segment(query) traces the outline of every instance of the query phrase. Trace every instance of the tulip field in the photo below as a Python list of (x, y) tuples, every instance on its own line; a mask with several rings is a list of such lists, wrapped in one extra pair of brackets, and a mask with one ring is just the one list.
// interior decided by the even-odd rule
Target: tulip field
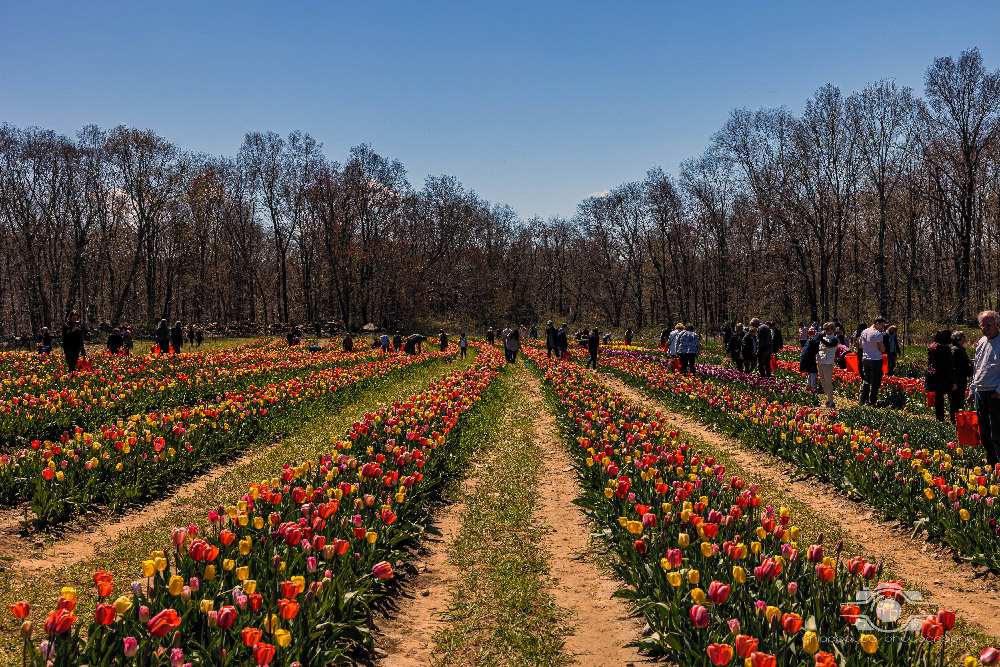
[[(754, 666), (997, 665), (1000, 653), (979, 636), (975, 651), (946, 649), (963, 627), (957, 612), (943, 607), (915, 616), (881, 614), (886, 605), (906, 606), (906, 583), (893, 579), (880, 563), (846, 552), (842, 543), (802, 526), (810, 522), (713, 456), (670, 422), (671, 413), (697, 419), (745, 445), (767, 451), (949, 548), (966, 560), (1000, 573), (1000, 480), (975, 443), (956, 443), (955, 430), (910, 412), (853, 407), (838, 411), (822, 409), (796, 372), (781, 370), (774, 379), (749, 376), (715, 363), (699, 364), (693, 377), (676, 373), (661, 352), (631, 345), (603, 349), (598, 373), (583, 369), (579, 352), (557, 361), (526, 344), (516, 367), (505, 362), (500, 347), (474, 342), (469, 360), (458, 361), (454, 349), (417, 355), (305, 350), (262, 340), (202, 353), (98, 358), (90, 370), (69, 376), (56, 360), (18, 353), (0, 354), (0, 434), (0, 508), (27, 533), (60, 539), (59, 530), (89, 516), (142, 512), (153, 500), (239, 455), (260, 466), (231, 494), (198, 496), (197, 514), (179, 524), (144, 528), (143, 549), (126, 559), (26, 576), (26, 583), (7, 577), (9, 613), (0, 627), (0, 653), (6, 664), (39, 666), (266, 665), (289, 667), (377, 662), (379, 614), (393, 614), (405, 593), (412, 559), (443, 499), (459, 503), (442, 490), (480, 468), (468, 432), (500, 434), (495, 408), (530, 388), (505, 378), (531, 372), (537, 397), (559, 424), (554, 445), (566, 448), (577, 490), (562, 506), (581, 508), (613, 571), (619, 599), (646, 624), (631, 642), (636, 653), (672, 664)], [(396, 398), (359, 412), (336, 431), (285, 453), (285, 441), (297, 431), (415, 377), (428, 378)], [(609, 376), (633, 385), (664, 407), (652, 409), (613, 390)], [(553, 550), (548, 555), (553, 574), (570, 555)], [(544, 664), (575, 665), (567, 654)], [(603, 633), (598, 627), (578, 627), (576, 633)], [(566, 520), (550, 509), (544, 522)]]

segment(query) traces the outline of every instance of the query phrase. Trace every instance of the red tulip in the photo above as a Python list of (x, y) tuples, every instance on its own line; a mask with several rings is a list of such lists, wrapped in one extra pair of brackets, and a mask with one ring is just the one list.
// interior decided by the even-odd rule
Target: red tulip
[(95, 620), (98, 625), (109, 625), (114, 622), (116, 614), (115, 606), (112, 604), (98, 603), (95, 613)]
[(987, 667), (991, 667), (999, 662), (1000, 662), (1000, 651), (993, 647), (988, 647), (982, 651), (980, 658), (980, 662)]
[(713, 580), (709, 586), (708, 591), (708, 599), (715, 604), (722, 604), (727, 600), (731, 590), (729, 586)]
[(848, 604), (841, 604), (841, 615), (844, 621), (850, 624), (856, 623), (860, 615), (860, 608), (858, 605)]
[(297, 614), (299, 610), (299, 603), (292, 600), (283, 599), (278, 602), (279, 615), (284, 619), (293, 619)]
[(160, 638), (165, 636), (172, 630), (177, 628), (181, 623), (181, 618), (174, 609), (167, 609), (162, 611), (152, 618), (147, 624), (147, 629), (154, 638)]
[(253, 651), (256, 662), (260, 665), (268, 665), (273, 659), (276, 651), (274, 646), (266, 643), (258, 643), (253, 646)]
[(921, 635), (929, 642), (936, 642), (944, 634), (944, 626), (938, 622), (935, 616), (927, 616), (921, 626)]
[(372, 572), (377, 578), (384, 579), (393, 577), (393, 573), (391, 565), (387, 561), (382, 561), (373, 566)]
[(60, 609), (50, 612), (45, 623), (45, 629), (47, 634), (52, 635), (64, 634), (70, 630), (77, 617), (68, 610), (64, 609)]
[(801, 628), (803, 621), (799, 615), (794, 613), (785, 613), (782, 617), (781, 621), (784, 632), (791, 634), (798, 632)]
[(232, 606), (223, 606), (219, 611), (217, 616), (218, 622), (218, 626), (223, 629), (228, 629), (232, 627), (236, 618), (236, 609)]
[(772, 655), (756, 652), (751, 655), (751, 663), (752, 667), (777, 667), (776, 657)]
[(937, 621), (943, 626), (946, 631), (949, 631), (953, 629), (955, 624), (956, 618), (955, 612), (943, 609), (939, 609), (937, 613)]
[(700, 605), (694, 605), (689, 611), (690, 618), (695, 627), (702, 628), (707, 627), (709, 620), (709, 615), (707, 609)]

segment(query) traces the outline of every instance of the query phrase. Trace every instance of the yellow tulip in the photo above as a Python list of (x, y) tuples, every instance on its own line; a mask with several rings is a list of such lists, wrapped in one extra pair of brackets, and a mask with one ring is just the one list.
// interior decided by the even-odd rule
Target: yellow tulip
[[(376, 532), (370, 531), (366, 533), (366, 541), (370, 544), (375, 544), (378, 536)], [(640, 526), (641, 528), (641, 523)]]
[(690, 543), (690, 536), (686, 533), (680, 533), (677, 540), (679, 548), (686, 548)]
[(661, 568), (666, 571), (671, 569), (671, 566), (667, 558), (663, 557), (665, 558), (661, 558), (660, 563)]
[(878, 649), (878, 640), (876, 636), (871, 634), (862, 634), (860, 637), (861, 646), (865, 653), (872, 654)]
[(690, 584), (695, 585), (699, 584), (700, 578), (700, 572), (696, 569), (691, 569), (688, 573), (688, 580)]
[(291, 635), (289, 631), (283, 629), (279, 629), (274, 632), (274, 638), (275, 642), (278, 646), (283, 648), (289, 646), (291, 642)]
[(214, 610), (214, 600), (207, 598), (201, 600), (200, 609), (203, 613), (207, 614)]
[(667, 577), (668, 581), (672, 587), (679, 587), (682, 581), (680, 572), (668, 572)]
[(76, 588), (66, 586), (68, 587), (62, 587), (60, 593), (61, 596), (69, 600), (76, 600), (77, 596)]
[(765, 610), (765, 616), (769, 624), (775, 616), (780, 617), (781, 613), (778, 607), (771, 606), (767, 606)]
[(156, 569), (153, 560), (144, 560), (141, 565), (142, 571), (142, 575), (145, 577), (152, 577), (155, 573)]
[(254, 528), (259, 530), (263, 528), (264, 524), (264, 521), (262, 517), (258, 516), (257, 515), (254, 519)]
[(734, 566), (732, 570), (733, 579), (738, 583), (746, 583), (746, 574), (743, 568), (739, 566)]
[(226, 571), (231, 571), (235, 566), (235, 562), (231, 559), (223, 559), (223, 569)]
[(803, 649), (807, 654), (812, 655), (818, 651), (819, 647), (818, 637), (815, 632), (808, 631), (804, 633), (802, 640)]
[(119, 597), (114, 604), (117, 614), (123, 614), (133, 607), (133, 603), (128, 598), (124, 597)]
[(263, 622), (263, 626), (266, 631), (273, 634), (279, 627), (280, 624), (278, 616), (274, 614), (269, 615), (271, 616), (265, 618)]
[(249, 566), (241, 566), (236, 568), (236, 577), (241, 581), (245, 581), (249, 576)]
[(690, 593), (693, 601), (698, 604), (704, 604), (707, 598), (705, 593), (702, 589), (698, 588), (693, 588)]
[(207, 565), (204, 573), (204, 577), (206, 581), (213, 581), (216, 577), (216, 570), (215, 565), (211, 564)]
[(177, 575), (173, 575), (169, 580), (168, 589), (171, 595), (178, 596), (181, 594), (184, 585), (184, 581), (183, 577)]
[(167, 561), (165, 557), (155, 557), (154, 560), (154, 565), (156, 570), (160, 572), (164, 571), (167, 566)]
[(960, 517), (962, 520), (967, 521), (970, 519), (970, 515), (968, 511), (966, 509), (962, 508), (959, 512)]
[(714, 551), (712, 543), (708, 542), (701, 542), (701, 552), (704, 557), (708, 558), (714, 555)]

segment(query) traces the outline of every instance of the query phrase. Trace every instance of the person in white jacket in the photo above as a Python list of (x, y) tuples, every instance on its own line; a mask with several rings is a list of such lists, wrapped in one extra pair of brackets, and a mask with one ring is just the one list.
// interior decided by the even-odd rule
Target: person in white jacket
[(677, 351), (678, 340), (680, 336), (685, 330), (683, 323), (677, 323), (673, 331), (671, 331), (668, 337), (668, 356), (673, 357), (678, 356), (678, 349)]
[(823, 326), (823, 333), (819, 338), (819, 343), (817, 355), (817, 366), (819, 378), (826, 395), (826, 407), (835, 408), (833, 397), (833, 371), (836, 360), (837, 349), (840, 343), (836, 336), (833, 322), (826, 322)]

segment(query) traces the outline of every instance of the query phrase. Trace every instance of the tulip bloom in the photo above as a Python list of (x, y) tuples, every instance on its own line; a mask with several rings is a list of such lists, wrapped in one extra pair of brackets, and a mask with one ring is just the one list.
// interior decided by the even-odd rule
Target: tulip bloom
[(274, 646), (266, 643), (258, 643), (253, 647), (253, 651), (256, 662), (260, 665), (264, 665), (268, 664), (273, 660), (276, 650)]
[(241, 632), (242, 641), (246, 647), (251, 647), (257, 644), (260, 640), (263, 634), (261, 629), (245, 627)]
[(111, 604), (98, 603), (95, 612), (95, 620), (98, 625), (109, 625), (114, 622), (116, 614), (115, 606)]
[(708, 597), (711, 602), (715, 604), (722, 604), (727, 600), (730, 593), (730, 586), (721, 583), (717, 581), (712, 581), (708, 589)]
[(921, 634), (925, 640), (934, 643), (944, 634), (944, 626), (939, 622), (935, 616), (927, 616), (921, 626)]
[(860, 637), (860, 641), (862, 648), (865, 653), (872, 654), (878, 649), (878, 640), (876, 636), (871, 634), (862, 634)]
[(707, 649), (707, 653), (713, 665), (717, 667), (727, 665), (732, 660), (733, 654), (733, 648), (727, 644), (711, 643)]
[(802, 617), (794, 613), (785, 613), (781, 619), (782, 629), (789, 634), (795, 634), (800, 630), (803, 623)]
[(775, 656), (758, 652), (754, 652), (751, 656), (751, 667), (777, 667), (777, 661)]
[(218, 626), (226, 631), (233, 626), (236, 618), (236, 609), (232, 606), (223, 606), (219, 611), (217, 617)]
[(69, 631), (76, 620), (77, 616), (73, 614), (68, 609), (59, 609), (50, 612), (45, 623), (45, 630), (48, 635), (56, 635), (63, 634)]
[(135, 656), (138, 651), (138, 641), (133, 637), (130, 636), (123, 639), (123, 649), (125, 656), (130, 658)]
[(690, 618), (695, 627), (702, 628), (707, 627), (709, 621), (709, 617), (707, 609), (700, 605), (696, 604), (690, 608), (689, 613)]
[(803, 651), (810, 655), (815, 654), (818, 650), (819, 646), (818, 637), (814, 631), (808, 631), (804, 633), (802, 640)]
[(282, 618), (287, 620), (292, 619), (296, 616), (299, 610), (299, 604), (293, 600), (283, 599), (278, 602), (279, 613)]
[(181, 618), (174, 609), (167, 609), (162, 611), (147, 622), (147, 628), (153, 638), (160, 638), (165, 636), (178, 627), (181, 623)]
[(393, 577), (393, 573), (391, 565), (387, 561), (382, 561), (373, 566), (372, 572), (377, 578), (384, 579)]
[(26, 601), (19, 601), (9, 606), (10, 611), (15, 619), (24, 619), (30, 614), (30, 604)]
[(980, 662), (988, 667), (995, 665), (1000, 661), (1000, 650), (993, 647), (988, 647), (981, 652), (980, 658)]
[(956, 616), (954, 612), (943, 609), (939, 609), (936, 617), (938, 622), (944, 627), (945, 631), (949, 631), (953, 629), (956, 621)]
[(827, 652), (819, 652), (815, 654), (815, 667), (838, 667), (838, 664), (834, 655)]
[(849, 624), (853, 624), (856, 623), (860, 615), (860, 608), (858, 605), (850, 604), (841, 604), (841, 615), (844, 621)]

